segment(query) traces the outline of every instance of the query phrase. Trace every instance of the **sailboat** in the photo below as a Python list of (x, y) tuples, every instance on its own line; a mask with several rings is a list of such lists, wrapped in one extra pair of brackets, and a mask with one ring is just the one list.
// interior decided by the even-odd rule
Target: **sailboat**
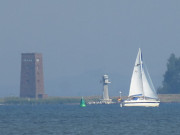
[(84, 99), (83, 98), (82, 96), (80, 103), (80, 107), (86, 107), (86, 104)]
[(128, 99), (123, 101), (120, 105), (121, 107), (124, 106), (136, 106), (153, 107), (158, 107), (160, 103), (160, 101), (158, 97), (149, 74), (143, 62), (141, 49), (139, 47), (139, 49), (135, 63), (131, 80), (130, 88), (129, 92)]

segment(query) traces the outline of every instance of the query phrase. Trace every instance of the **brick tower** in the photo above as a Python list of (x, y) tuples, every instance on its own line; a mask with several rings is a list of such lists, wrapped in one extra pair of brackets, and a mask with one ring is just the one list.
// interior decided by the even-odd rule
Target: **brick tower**
[(47, 96), (47, 95), (44, 94), (44, 86), (43, 71), (42, 54), (38, 53), (22, 53), (21, 56), (21, 72), (20, 89), (20, 97), (37, 98), (43, 98)]

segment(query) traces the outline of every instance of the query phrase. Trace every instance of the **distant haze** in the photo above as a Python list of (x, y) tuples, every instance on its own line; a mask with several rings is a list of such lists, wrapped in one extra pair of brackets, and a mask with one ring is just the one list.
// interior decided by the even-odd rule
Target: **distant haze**
[(166, 67), (167, 60), (172, 52), (178, 57), (180, 57), (180, 0), (175, 0), (171, 1), (167, 0), (151, 0), (147, 1), (139, 0), (92, 0), (90, 1), (82, 0), (6, 0), (0, 2), (0, 64), (0, 97), (11, 96), (19, 96), (20, 82), (21, 53), (37, 52), (43, 54), (45, 88), (45, 92), (50, 96), (77, 96), (102, 95), (102, 85), (100, 82), (103, 74), (108, 74), (111, 82), (109, 86), (109, 96), (119, 96), (119, 91), (123, 91), (122, 95), (127, 95), (128, 93), (131, 76), (139, 46), (142, 49), (143, 57), (156, 89), (161, 86)]

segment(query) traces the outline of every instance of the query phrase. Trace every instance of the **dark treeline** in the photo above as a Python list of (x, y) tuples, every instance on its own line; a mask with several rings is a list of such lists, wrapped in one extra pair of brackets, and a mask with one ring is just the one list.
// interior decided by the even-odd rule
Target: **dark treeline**
[(165, 94), (180, 94), (180, 58), (178, 58), (174, 55), (176, 54), (171, 54), (169, 60), (168, 58), (167, 66), (167, 70), (164, 75), (164, 79), (162, 83), (162, 88), (161, 86), (158, 90), (158, 93)]

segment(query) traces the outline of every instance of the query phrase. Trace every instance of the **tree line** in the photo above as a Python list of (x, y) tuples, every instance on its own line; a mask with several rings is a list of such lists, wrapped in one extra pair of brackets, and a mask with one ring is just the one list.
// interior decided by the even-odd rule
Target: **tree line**
[(163, 94), (180, 94), (180, 58), (177, 58), (174, 53), (172, 53), (169, 58), (167, 64), (167, 70), (163, 76), (163, 78), (164, 78), (162, 83), (162, 87), (158, 88), (158, 93)]

